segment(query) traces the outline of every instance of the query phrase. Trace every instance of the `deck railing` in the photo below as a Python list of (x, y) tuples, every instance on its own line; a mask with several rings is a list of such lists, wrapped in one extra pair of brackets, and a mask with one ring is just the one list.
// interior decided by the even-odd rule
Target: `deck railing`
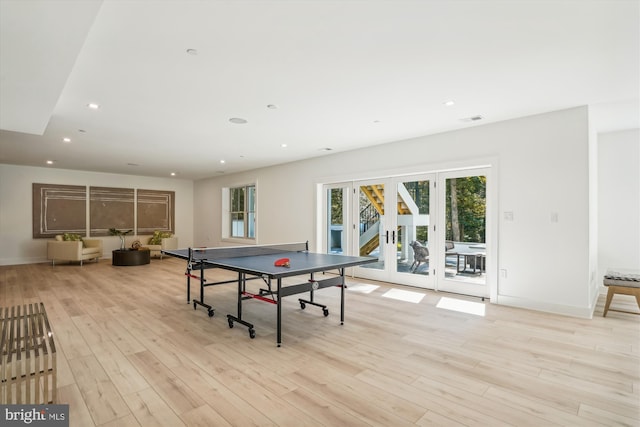
[(373, 205), (370, 203), (360, 211), (359, 215), (360, 223), (360, 234), (365, 233), (369, 228), (380, 220), (380, 216), (378, 212)]

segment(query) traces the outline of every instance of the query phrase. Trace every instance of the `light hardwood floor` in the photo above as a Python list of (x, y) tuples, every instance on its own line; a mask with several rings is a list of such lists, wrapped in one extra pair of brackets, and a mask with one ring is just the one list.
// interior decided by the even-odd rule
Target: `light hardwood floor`
[[(257, 336), (252, 340), (243, 326), (228, 327), (226, 313), (235, 313), (235, 285), (207, 287), (205, 299), (217, 309), (214, 318), (186, 303), (184, 261), (167, 258), (136, 267), (112, 267), (109, 259), (81, 266), (40, 264), (0, 267), (0, 307), (44, 301), (58, 345), (58, 402), (70, 404), (70, 426), (380, 426), (446, 426), (479, 425), (551, 426), (640, 425), (640, 316), (613, 312), (601, 318), (605, 297), (601, 297), (593, 320), (572, 318), (484, 303), (485, 317), (435, 307), (442, 297), (458, 298), (480, 304), (478, 299), (354, 279), (348, 281), (345, 325), (339, 326), (339, 288), (320, 290), (315, 298), (328, 303), (331, 314), (325, 318), (319, 309), (301, 310), (295, 296), (283, 300), (283, 347), (275, 346), (275, 306), (252, 300), (244, 305), (244, 318), (255, 323)], [(419, 304), (390, 298), (387, 292), (395, 289), (423, 297)], [(637, 309), (633, 297), (615, 296), (612, 308)], [(210, 269), (207, 276), (221, 278), (229, 273)]]

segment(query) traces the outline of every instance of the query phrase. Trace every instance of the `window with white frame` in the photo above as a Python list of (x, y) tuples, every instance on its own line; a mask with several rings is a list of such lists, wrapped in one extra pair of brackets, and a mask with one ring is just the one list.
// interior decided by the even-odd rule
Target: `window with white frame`
[(248, 185), (239, 187), (229, 188), (229, 227), (229, 236), (236, 238), (246, 238), (255, 239), (255, 204), (256, 194), (255, 185)]

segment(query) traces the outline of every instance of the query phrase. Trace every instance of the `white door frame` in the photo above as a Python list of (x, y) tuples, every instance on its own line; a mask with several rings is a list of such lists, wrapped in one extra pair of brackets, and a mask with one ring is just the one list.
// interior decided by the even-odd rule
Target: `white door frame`
[[(434, 273), (438, 254), (432, 251), (432, 239), (436, 237), (436, 233), (432, 233), (432, 228), (437, 211), (437, 202), (435, 181), (437, 176), (434, 172), (419, 174), (395, 177), (391, 179), (391, 187), (394, 193), (391, 202), (394, 208), (393, 213), (396, 220), (394, 224), (396, 230), (398, 226), (397, 215), (397, 203), (398, 187), (401, 183), (417, 181), (429, 181), (429, 237), (429, 274), (427, 275), (404, 272), (397, 271), (397, 261), (394, 255), (393, 263), (390, 267), (391, 282), (400, 283), (412, 286), (431, 289), (435, 289), (435, 277)], [(410, 243), (405, 241), (406, 244)]]
[(391, 277), (389, 267), (391, 262), (395, 262), (394, 254), (390, 249), (393, 245), (392, 241), (395, 235), (395, 217), (388, 214), (392, 208), (392, 199), (388, 197), (389, 189), (392, 187), (391, 178), (387, 178), (372, 179), (353, 181), (352, 200), (352, 220), (353, 228), (352, 241), (353, 255), (359, 255), (360, 247), (359, 241), (360, 237), (359, 227), (360, 223), (359, 212), (360, 214), (359, 197), (360, 187), (370, 185), (382, 184), (384, 187), (384, 204), (383, 202), (384, 213), (381, 217), (377, 232), (380, 239), (379, 256), (379, 260), (384, 263), (384, 268), (377, 268), (374, 263), (366, 266), (358, 266), (354, 267), (354, 275), (372, 280), (387, 281), (391, 282)]
[[(497, 263), (497, 228), (495, 222), (495, 213), (497, 209), (497, 201), (495, 180), (492, 168), (484, 167), (442, 172), (438, 173), (437, 184), (438, 190), (438, 217), (437, 222), (438, 226), (437, 235), (439, 254), (436, 275), (436, 290), (463, 294), (493, 299), (497, 294), (497, 286), (495, 286), (495, 270)], [(470, 177), (473, 176), (486, 176), (485, 244), (486, 248), (485, 283), (481, 285), (466, 282), (445, 277), (445, 260), (446, 225), (446, 179), (453, 178)]]
[[(344, 187), (349, 188), (347, 200), (343, 200), (345, 206), (350, 223), (345, 225), (343, 229), (348, 246), (348, 254), (358, 255), (358, 246), (354, 236), (358, 234), (356, 228), (359, 221), (357, 212), (353, 212), (360, 183), (371, 182), (385, 183), (386, 187), (393, 188), (393, 197), (395, 201), (397, 191), (394, 182), (435, 174), (434, 182), (438, 191), (431, 192), (438, 198), (430, 205), (430, 215), (436, 219), (437, 223), (443, 223), (444, 218), (437, 218), (440, 215), (445, 216), (445, 210), (438, 207), (444, 203), (445, 192), (440, 190), (444, 187), (445, 178), (456, 176), (465, 176), (483, 175), (487, 176), (486, 199), (486, 244), (487, 248), (486, 269), (486, 285), (481, 296), (488, 297), (493, 301), (497, 301), (498, 287), (498, 277), (497, 273), (498, 259), (497, 215), (498, 211), (497, 170), (497, 159), (475, 163), (487, 166), (461, 165), (454, 170), (436, 167), (437, 172), (416, 172), (410, 176), (396, 175), (392, 177), (376, 179), (347, 180), (343, 176), (341, 181), (328, 184), (319, 184), (318, 189), (321, 194), (318, 200), (322, 205), (322, 212), (321, 227), (317, 231), (318, 240), (321, 244), (318, 250), (328, 251), (327, 232), (327, 200), (326, 193), (328, 188), (335, 188)], [(433, 279), (433, 289), (474, 295), (473, 289), (466, 289), (464, 285), (455, 290), (451, 290), (449, 286), (442, 286), (442, 280), (438, 278), (441, 269), (440, 264), (444, 265), (444, 255), (434, 251), (430, 251), (430, 260), (436, 268), (436, 274), (430, 274)], [(437, 234), (430, 230), (430, 240), (433, 236), (434, 245), (444, 248), (445, 240), (445, 227), (439, 227)], [(394, 281), (385, 273), (376, 273), (372, 280)], [(354, 276), (369, 278), (361, 273), (362, 268), (356, 267), (351, 272)], [(412, 286), (423, 286), (410, 283), (398, 282)], [(385, 194), (389, 190), (385, 188)]]

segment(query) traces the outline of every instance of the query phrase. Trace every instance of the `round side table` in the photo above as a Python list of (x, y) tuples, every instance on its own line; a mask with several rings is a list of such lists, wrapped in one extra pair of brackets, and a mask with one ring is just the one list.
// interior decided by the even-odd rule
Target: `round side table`
[(127, 249), (123, 250), (119, 249), (112, 251), (112, 266), (134, 266), (148, 264), (150, 263), (150, 250), (133, 250)]

